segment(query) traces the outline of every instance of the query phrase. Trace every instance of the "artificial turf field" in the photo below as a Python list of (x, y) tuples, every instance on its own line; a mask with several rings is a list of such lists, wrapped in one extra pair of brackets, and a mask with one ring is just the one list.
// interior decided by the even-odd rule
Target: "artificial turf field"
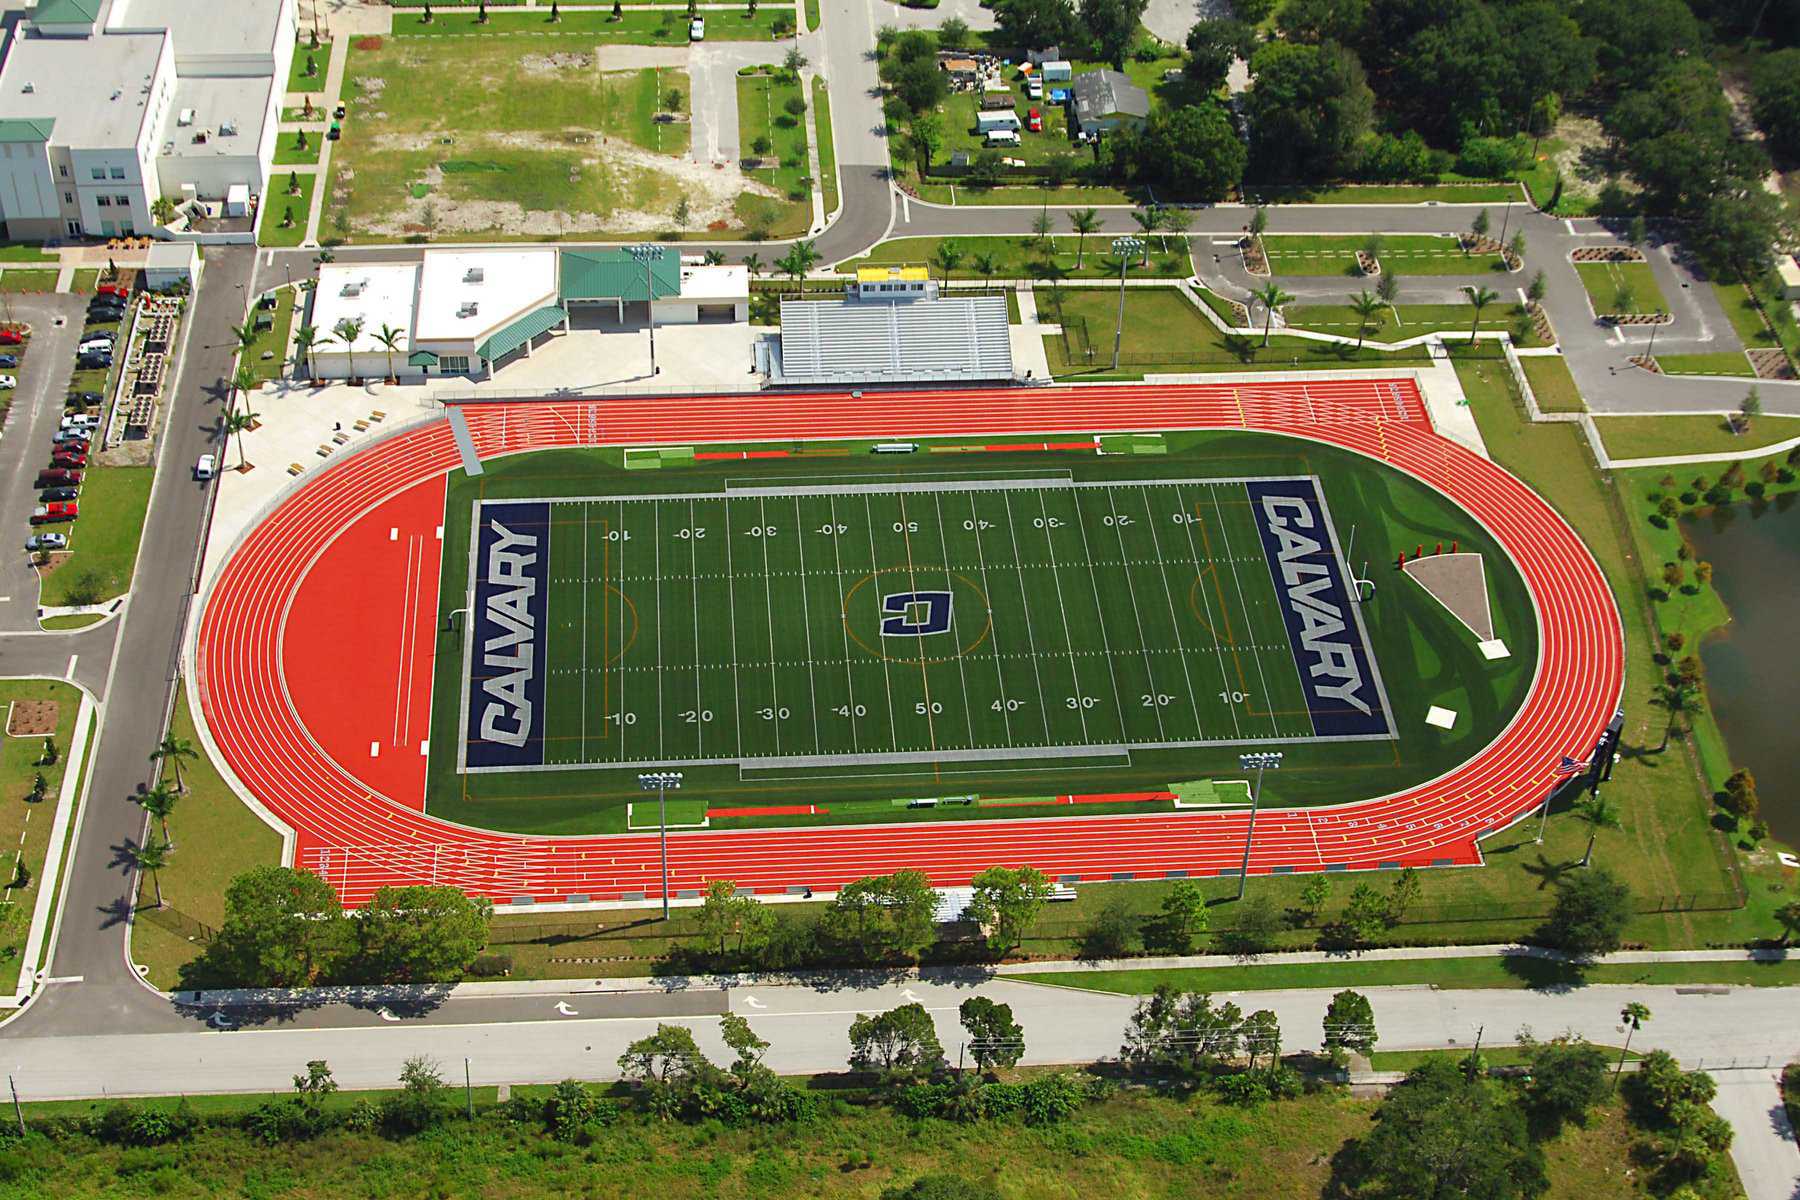
[[(871, 456), (866, 447), (810, 448), (797, 457), (624, 471), (618, 450), (553, 451), (490, 463), (482, 477), (451, 476), (441, 605), (466, 604), (490, 544), (470, 541), (478, 517), (539, 521), (544, 565), (540, 714), (527, 744), (493, 758), (476, 728), (490, 669), (466, 667), (477, 625), (440, 635), (428, 809), (475, 825), (554, 832), (624, 829), (640, 769), (676, 767), (717, 806), (826, 806), (830, 812), (752, 818), (750, 824), (1032, 814), (1030, 808), (908, 810), (906, 798), (976, 795), (1011, 798), (1154, 789), (1198, 777), (1236, 778), (1239, 751), (1277, 743), (1287, 752), (1288, 799), (1301, 804), (1369, 795), (1442, 770), (1490, 741), (1521, 698), (1535, 652), (1535, 626), (1515, 572), (1494, 554), (1488, 573), (1498, 628), (1515, 655), (1495, 664), (1481, 659), (1468, 632), (1408, 579), (1375, 568), (1375, 598), (1346, 608), (1342, 642), (1361, 648), (1367, 713), (1323, 711), (1302, 680), (1316, 656), (1297, 652), (1251, 490), (1317, 489), (1318, 544), (1337, 572), (1354, 524), (1356, 569), (1423, 542), (1492, 550), (1483, 532), (1434, 492), (1357, 456), (1285, 438), (1213, 433), (1169, 436), (1161, 456), (1073, 453)], [(1428, 703), (1454, 708), (1464, 719), (1449, 732), (1421, 724)]]

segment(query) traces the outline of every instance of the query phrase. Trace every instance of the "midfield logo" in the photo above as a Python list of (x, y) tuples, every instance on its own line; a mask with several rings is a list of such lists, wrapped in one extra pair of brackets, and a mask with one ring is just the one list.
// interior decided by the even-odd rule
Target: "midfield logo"
[(1276, 558), (1284, 598), (1298, 621), (1299, 647), (1314, 658), (1307, 668), (1313, 693), (1346, 703), (1362, 714), (1371, 715), (1370, 705), (1361, 696), (1365, 681), (1358, 660), (1356, 639), (1343, 637), (1348, 628), (1344, 610), (1336, 601), (1343, 595), (1336, 578), (1335, 563), (1321, 540), (1303, 531), (1318, 527), (1316, 507), (1300, 497), (1265, 494), (1259, 499), (1266, 530), (1276, 543)]
[(882, 610), (885, 615), (881, 624), (881, 634), (885, 637), (920, 637), (947, 632), (951, 629), (952, 595), (949, 591), (921, 591), (888, 594), (883, 597)]
[(481, 691), (491, 698), (480, 718), (480, 737), (514, 747), (524, 747), (532, 734), (534, 709), (529, 690), (535, 673), (535, 616), (533, 611), (538, 585), (533, 569), (538, 562), (536, 534), (516, 534), (496, 520), (490, 522), (495, 538), (488, 548), (485, 577), (490, 590), (483, 611), (486, 624), (500, 631), (482, 643), (482, 667), (501, 672), (481, 680)]

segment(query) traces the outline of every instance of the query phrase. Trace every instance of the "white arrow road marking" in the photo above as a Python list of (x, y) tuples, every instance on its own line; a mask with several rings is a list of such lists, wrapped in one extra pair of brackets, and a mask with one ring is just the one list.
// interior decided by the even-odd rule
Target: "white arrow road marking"
[(560, 1015), (569, 1016), (578, 1015), (578, 1012), (563, 1001), (558, 1001), (556, 1005), (556, 1010)]
[(910, 988), (902, 990), (902, 997), (909, 1002), (917, 1002), (920, 998)]
[(389, 1022), (398, 1022), (402, 1019), (394, 1014), (385, 1006), (377, 1010), (377, 1015), (383, 1020)]
[(215, 1028), (223, 1030), (233, 1028), (236, 1024), (221, 1011), (215, 1011), (208, 1019), (207, 1023)]
[(766, 1007), (761, 1001), (752, 996), (744, 996), (745, 1004), (749, 1007), (757, 1009), (762, 1009)]

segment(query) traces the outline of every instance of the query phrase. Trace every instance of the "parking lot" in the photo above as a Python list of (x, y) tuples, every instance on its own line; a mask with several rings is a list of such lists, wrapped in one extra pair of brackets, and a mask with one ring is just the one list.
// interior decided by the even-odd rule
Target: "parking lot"
[[(0, 631), (35, 630), (38, 583), (23, 544), (32, 529), (28, 520), (38, 501), (37, 472), (48, 463), (52, 437), (62, 417), (87, 300), (83, 295), (45, 295), (15, 298), (11, 303), (12, 320), (29, 323), (32, 333), (17, 368), (3, 372), (18, 379), (0, 438), (0, 530), (6, 539), (4, 556), (0, 556)], [(16, 347), (0, 347), (0, 353), (19, 353)]]

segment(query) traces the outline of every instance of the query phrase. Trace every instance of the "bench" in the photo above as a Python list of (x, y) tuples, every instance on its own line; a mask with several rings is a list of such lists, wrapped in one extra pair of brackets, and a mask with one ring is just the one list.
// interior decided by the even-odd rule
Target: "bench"
[(377, 422), (384, 421), (387, 414), (383, 411), (379, 410), (372, 410), (370, 416), (371, 420)]
[(367, 431), (370, 427), (370, 422), (367, 420), (358, 420), (353, 424), (353, 428), (358, 432)]
[(297, 476), (304, 472), (304, 468), (299, 462), (295, 462), (289, 464), (288, 471), (291, 476)]
[(333, 447), (328, 444), (320, 444), (316, 452), (321, 457), (329, 457), (333, 452)]
[(333, 441), (339, 445), (344, 445), (350, 440), (348, 435), (339, 432), (334, 434)]

